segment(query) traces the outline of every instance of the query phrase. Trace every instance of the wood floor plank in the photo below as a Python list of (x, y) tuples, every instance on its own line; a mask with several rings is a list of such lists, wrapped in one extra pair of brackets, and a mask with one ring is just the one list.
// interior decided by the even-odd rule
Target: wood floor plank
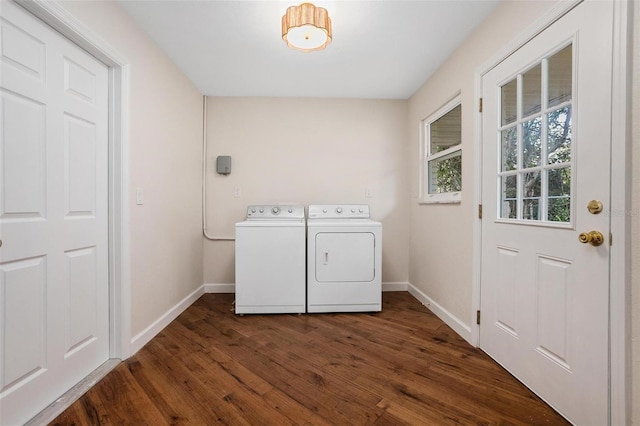
[(130, 424), (148, 424), (163, 425), (168, 423), (164, 421), (157, 408), (147, 396), (142, 388), (129, 373), (124, 362), (107, 375), (108, 380), (102, 380), (50, 424), (57, 425), (80, 425), (93, 424), (107, 425)]
[(55, 420), (53, 425), (164, 425), (207, 425), (214, 424), (247, 425), (441, 425), (457, 424), (562, 425), (568, 424), (563, 418), (481, 351), (471, 346), (407, 292), (383, 293), (383, 312), (373, 313), (250, 315), (240, 316), (233, 314), (233, 294), (206, 294), (198, 300), (135, 355), (121, 364)]

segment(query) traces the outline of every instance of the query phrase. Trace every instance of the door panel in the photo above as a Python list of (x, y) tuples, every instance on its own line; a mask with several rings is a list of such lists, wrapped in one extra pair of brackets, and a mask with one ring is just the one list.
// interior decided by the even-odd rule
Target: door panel
[(2, 244), (0, 254), (0, 424), (21, 424), (31, 418), (108, 359), (109, 342), (108, 275), (108, 68), (12, 2), (3, 2), (0, 21), (1, 48), (0, 115), (0, 220)]
[(516, 324), (517, 316), (517, 306), (516, 302), (518, 293), (517, 276), (518, 251), (504, 247), (497, 247), (498, 255), (498, 268), (496, 272), (497, 277), (496, 286), (497, 295), (496, 318), (497, 324), (515, 337), (517, 337), (517, 328)]
[(4, 304), (4, 322), (15, 325), (6, 329), (3, 341), (3, 348), (11, 348), (11, 351), (3, 350), (3, 372), (1, 385), (3, 390), (17, 385), (42, 371), (45, 367), (46, 344), (45, 333), (46, 326), (44, 313), (46, 280), (46, 257), (37, 257), (30, 259), (9, 262), (0, 266), (0, 274), (2, 286), (2, 300), (16, 302), (9, 304)]
[(375, 276), (375, 236), (371, 233), (359, 233), (355, 232), (341, 233), (317, 233), (316, 238), (316, 278), (318, 282), (371, 282)]
[(87, 158), (95, 158), (96, 152), (96, 128), (95, 124), (70, 115), (66, 113), (64, 117), (65, 165), (65, 183), (66, 219), (70, 216), (91, 216), (95, 215), (96, 166), (95, 162), (86, 161)]
[(68, 314), (66, 320), (66, 333), (67, 341), (65, 357), (93, 340), (98, 333), (95, 313), (97, 306), (97, 296), (99, 292), (96, 267), (97, 263), (95, 247), (65, 251), (66, 261), (66, 272), (65, 276), (67, 282), (65, 287), (67, 298)]
[(550, 359), (569, 369), (567, 350), (568, 331), (567, 326), (567, 318), (570, 314), (567, 309), (570, 298), (568, 292), (572, 279), (572, 262), (565, 259), (555, 259), (539, 255), (536, 276), (537, 298), (537, 337), (536, 350)]
[(41, 82), (44, 83), (45, 79), (45, 54), (46, 50), (45, 43), (32, 34), (15, 25), (9, 21), (2, 19), (2, 56), (3, 62), (10, 63), (14, 66), (8, 71), (16, 71)]
[[(482, 77), (483, 110), (482, 119), (483, 197), (480, 347), (575, 424), (608, 424), (608, 393), (609, 219), (606, 214), (591, 214), (586, 207), (591, 199), (603, 201), (606, 211), (610, 196), (611, 64), (613, 3), (584, 1)], [(578, 242), (579, 234), (592, 230), (600, 231), (607, 239), (598, 247)]]
[(36, 101), (2, 90), (1, 115), (4, 129), (3, 138), (3, 182), (0, 186), (0, 195), (3, 201), (1, 215), (2, 219), (10, 219), (44, 217), (45, 213), (46, 188), (45, 184), (46, 172), (45, 168), (46, 160), (45, 133), (46, 135), (45, 107)]
[(64, 83), (65, 91), (69, 94), (76, 96), (81, 100), (93, 104), (96, 99), (97, 82), (96, 75), (82, 66), (65, 57), (64, 60)]

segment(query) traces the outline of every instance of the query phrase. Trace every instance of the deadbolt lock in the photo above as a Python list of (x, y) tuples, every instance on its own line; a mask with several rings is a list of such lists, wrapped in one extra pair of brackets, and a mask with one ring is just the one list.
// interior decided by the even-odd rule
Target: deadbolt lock
[(603, 205), (601, 201), (597, 200), (590, 200), (587, 206), (588, 211), (592, 214), (597, 214), (601, 213), (603, 209)]
[(589, 243), (593, 246), (600, 246), (604, 241), (604, 237), (602, 233), (598, 231), (593, 230), (593, 231), (581, 233), (578, 238), (581, 243), (585, 244)]

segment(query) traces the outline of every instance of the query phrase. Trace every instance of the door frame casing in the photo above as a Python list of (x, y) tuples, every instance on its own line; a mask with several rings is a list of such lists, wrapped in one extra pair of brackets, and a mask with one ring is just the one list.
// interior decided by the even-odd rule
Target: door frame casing
[[(625, 0), (614, 0), (612, 76), (611, 146), (610, 227), (614, 242), (610, 250), (609, 333), (609, 394), (610, 424), (627, 424), (631, 411), (631, 377), (626, 373), (631, 371), (630, 340), (631, 310), (630, 306), (631, 296), (630, 227), (631, 219), (629, 215), (631, 178), (631, 81), (631, 64), (632, 2)], [(474, 100), (482, 98), (482, 80), (485, 75), (512, 54), (585, 0), (568, 0), (558, 2), (523, 32), (476, 70), (474, 78)], [(482, 223), (480, 218), (475, 216), (473, 227), (472, 308), (470, 313), (471, 343), (478, 348), (480, 343), (480, 329), (475, 319), (480, 307), (482, 246)], [(482, 204), (482, 114), (477, 108), (474, 113), (474, 206)]]
[(129, 180), (129, 133), (128, 129), (129, 117), (129, 82), (130, 78), (129, 61), (55, 1), (33, 0), (16, 0), (15, 2), (84, 50), (105, 64), (109, 70), (108, 82), (109, 86), (108, 139), (109, 148), (108, 231), (109, 314), (109, 359), (124, 359), (130, 357), (131, 325), (130, 232), (130, 220), (128, 196)]

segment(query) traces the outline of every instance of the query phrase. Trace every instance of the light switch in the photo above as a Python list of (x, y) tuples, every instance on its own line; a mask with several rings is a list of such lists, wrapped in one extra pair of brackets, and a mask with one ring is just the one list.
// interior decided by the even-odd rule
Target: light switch
[(136, 204), (139, 205), (143, 205), (144, 203), (144, 194), (142, 188), (136, 188)]

